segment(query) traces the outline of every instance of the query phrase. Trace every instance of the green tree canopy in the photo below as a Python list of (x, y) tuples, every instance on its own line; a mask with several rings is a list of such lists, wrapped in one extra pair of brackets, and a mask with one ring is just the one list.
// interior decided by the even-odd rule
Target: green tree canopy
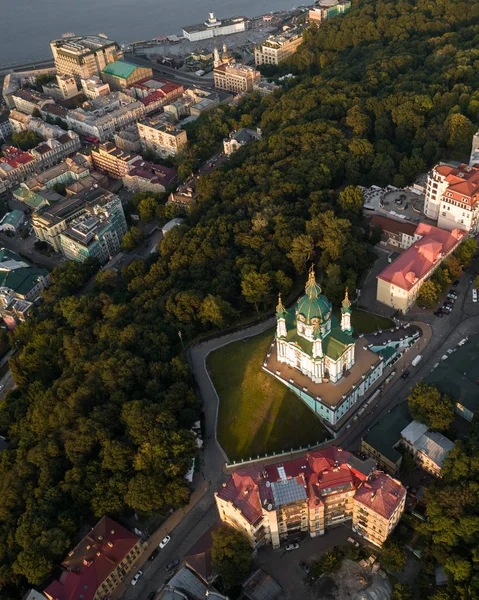
[(213, 569), (223, 580), (227, 588), (231, 588), (243, 582), (251, 571), (253, 566), (252, 555), (252, 548), (247, 538), (236, 530), (228, 526), (222, 526), (212, 532), (213, 543), (211, 552)]
[(408, 398), (409, 409), (413, 418), (431, 427), (432, 429), (444, 431), (448, 429), (454, 418), (454, 402), (449, 396), (440, 393), (438, 389), (432, 385), (423, 382), (415, 385)]
[(39, 135), (32, 131), (28, 130), (24, 130), (16, 133), (13, 133), (12, 137), (12, 141), (13, 145), (19, 148), (24, 151), (26, 151), (33, 148), (41, 143), (42, 139)]
[(439, 298), (440, 289), (431, 278), (423, 283), (419, 291), (416, 302), (418, 306), (431, 309), (438, 304)]

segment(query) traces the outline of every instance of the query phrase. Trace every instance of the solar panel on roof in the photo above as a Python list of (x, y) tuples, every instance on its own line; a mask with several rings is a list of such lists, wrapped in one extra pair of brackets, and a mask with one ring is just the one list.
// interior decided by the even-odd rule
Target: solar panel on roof
[(273, 496), (276, 506), (279, 506), (306, 499), (307, 498), (307, 494), (303, 484), (298, 483), (296, 479), (292, 478), (293, 479), (287, 479), (277, 482), (271, 483), (271, 488), (273, 492)]

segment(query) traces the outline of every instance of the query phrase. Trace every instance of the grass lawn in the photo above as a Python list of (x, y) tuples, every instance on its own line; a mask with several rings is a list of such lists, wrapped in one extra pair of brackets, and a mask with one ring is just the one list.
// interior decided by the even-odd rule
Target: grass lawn
[(232, 343), (213, 352), (208, 357), (207, 366), (220, 399), (218, 423), (218, 438), (230, 460), (246, 459), (261, 454), (306, 446), (330, 437), (320, 422), (301, 400), (273, 377), (262, 371), (261, 366), (268, 347), (273, 338), (274, 329), (270, 329), (262, 334), (246, 340)]

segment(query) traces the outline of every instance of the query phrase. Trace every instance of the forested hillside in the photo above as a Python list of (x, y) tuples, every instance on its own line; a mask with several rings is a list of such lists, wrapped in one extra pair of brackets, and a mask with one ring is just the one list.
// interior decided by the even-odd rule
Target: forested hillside
[[(9, 439), (13, 448), (0, 454), (0, 599), (18, 600), (26, 583), (40, 583), (69, 549), (81, 525), (105, 513), (116, 516), (132, 511), (156, 511), (166, 503), (175, 506), (187, 501), (188, 491), (184, 477), (196, 446), (188, 429), (200, 413), (178, 334), (181, 330), (185, 344), (199, 333), (225, 326), (257, 309), (273, 306), (278, 290), (286, 294), (313, 256), (322, 268), (325, 293), (338, 302), (347, 284), (353, 290), (371, 259), (361, 221), (360, 197), (350, 185), (371, 183), (403, 185), (441, 157), (466, 156), (479, 114), (479, 3), (373, 0), (354, 1), (351, 13), (306, 33), (303, 46), (287, 68), (298, 75), (284, 93), (261, 99), (253, 95), (236, 108), (220, 108), (195, 122), (189, 132), (192, 142), (179, 167), (183, 179), (210, 153), (233, 126), (261, 126), (264, 139), (237, 152), (227, 166), (199, 180), (200, 201), (188, 224), (173, 230), (162, 243), (159, 257), (133, 263), (118, 276), (101, 271), (97, 287), (85, 296), (77, 296), (94, 266), (66, 265), (55, 274), (55, 286), (47, 292), (39, 315), (18, 328), (14, 341), (20, 350), (11, 365), (18, 388), (0, 403), (0, 433)], [(474, 572), (472, 566), (460, 582), (465, 586)]]

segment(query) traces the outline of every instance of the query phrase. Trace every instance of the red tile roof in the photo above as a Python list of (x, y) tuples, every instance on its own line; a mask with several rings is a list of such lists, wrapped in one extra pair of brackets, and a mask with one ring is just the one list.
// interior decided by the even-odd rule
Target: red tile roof
[(416, 229), (416, 234), (422, 238), (417, 241), (379, 274), (377, 278), (388, 282), (402, 289), (409, 290), (429, 273), (441, 259), (459, 244), (468, 232), (456, 229), (450, 232), (421, 222)]
[(4, 157), (0, 158), (1, 162), (9, 164), (12, 168), (16, 168), (22, 164), (27, 164), (35, 159), (30, 153), (22, 151), (12, 146), (8, 146), (4, 151)]
[[(309, 452), (305, 457), (285, 462), (266, 466), (261, 472), (255, 467), (240, 469), (234, 473), (228, 481), (217, 493), (218, 497), (231, 503), (239, 510), (247, 521), (252, 524), (262, 516), (264, 507), (270, 504), (274, 505), (273, 484), (283, 479), (295, 479), (299, 485), (306, 487), (307, 501), (310, 506), (316, 506), (323, 503), (323, 498), (330, 495), (358, 489), (368, 481), (368, 477), (350, 466), (352, 454), (339, 448), (331, 447), (324, 450)], [(388, 475), (383, 476), (388, 479)]]
[(417, 226), (415, 224), (405, 221), (397, 221), (393, 219), (386, 218), (381, 216), (376, 215), (371, 218), (370, 223), (371, 226), (380, 226), (384, 231), (392, 233), (403, 233), (410, 236), (414, 236), (415, 231)]
[(399, 481), (379, 471), (375, 471), (368, 480), (361, 485), (355, 494), (355, 500), (367, 506), (387, 519), (389, 519), (406, 494), (406, 490)]
[(448, 185), (446, 192), (443, 196), (444, 200), (448, 200), (447, 192), (452, 193), (451, 199), (465, 203), (472, 206), (479, 200), (479, 168), (475, 167), (471, 168), (464, 164), (460, 164), (457, 168), (450, 165), (440, 165), (435, 168), (435, 171), (444, 177)]
[(92, 600), (101, 583), (112, 573), (125, 557), (138, 542), (137, 536), (108, 517), (103, 517), (99, 522), (62, 563), (67, 570), (61, 576), (59, 581), (55, 581), (44, 590), (47, 595), (55, 600), (77, 600), (82, 595), (83, 600)]

